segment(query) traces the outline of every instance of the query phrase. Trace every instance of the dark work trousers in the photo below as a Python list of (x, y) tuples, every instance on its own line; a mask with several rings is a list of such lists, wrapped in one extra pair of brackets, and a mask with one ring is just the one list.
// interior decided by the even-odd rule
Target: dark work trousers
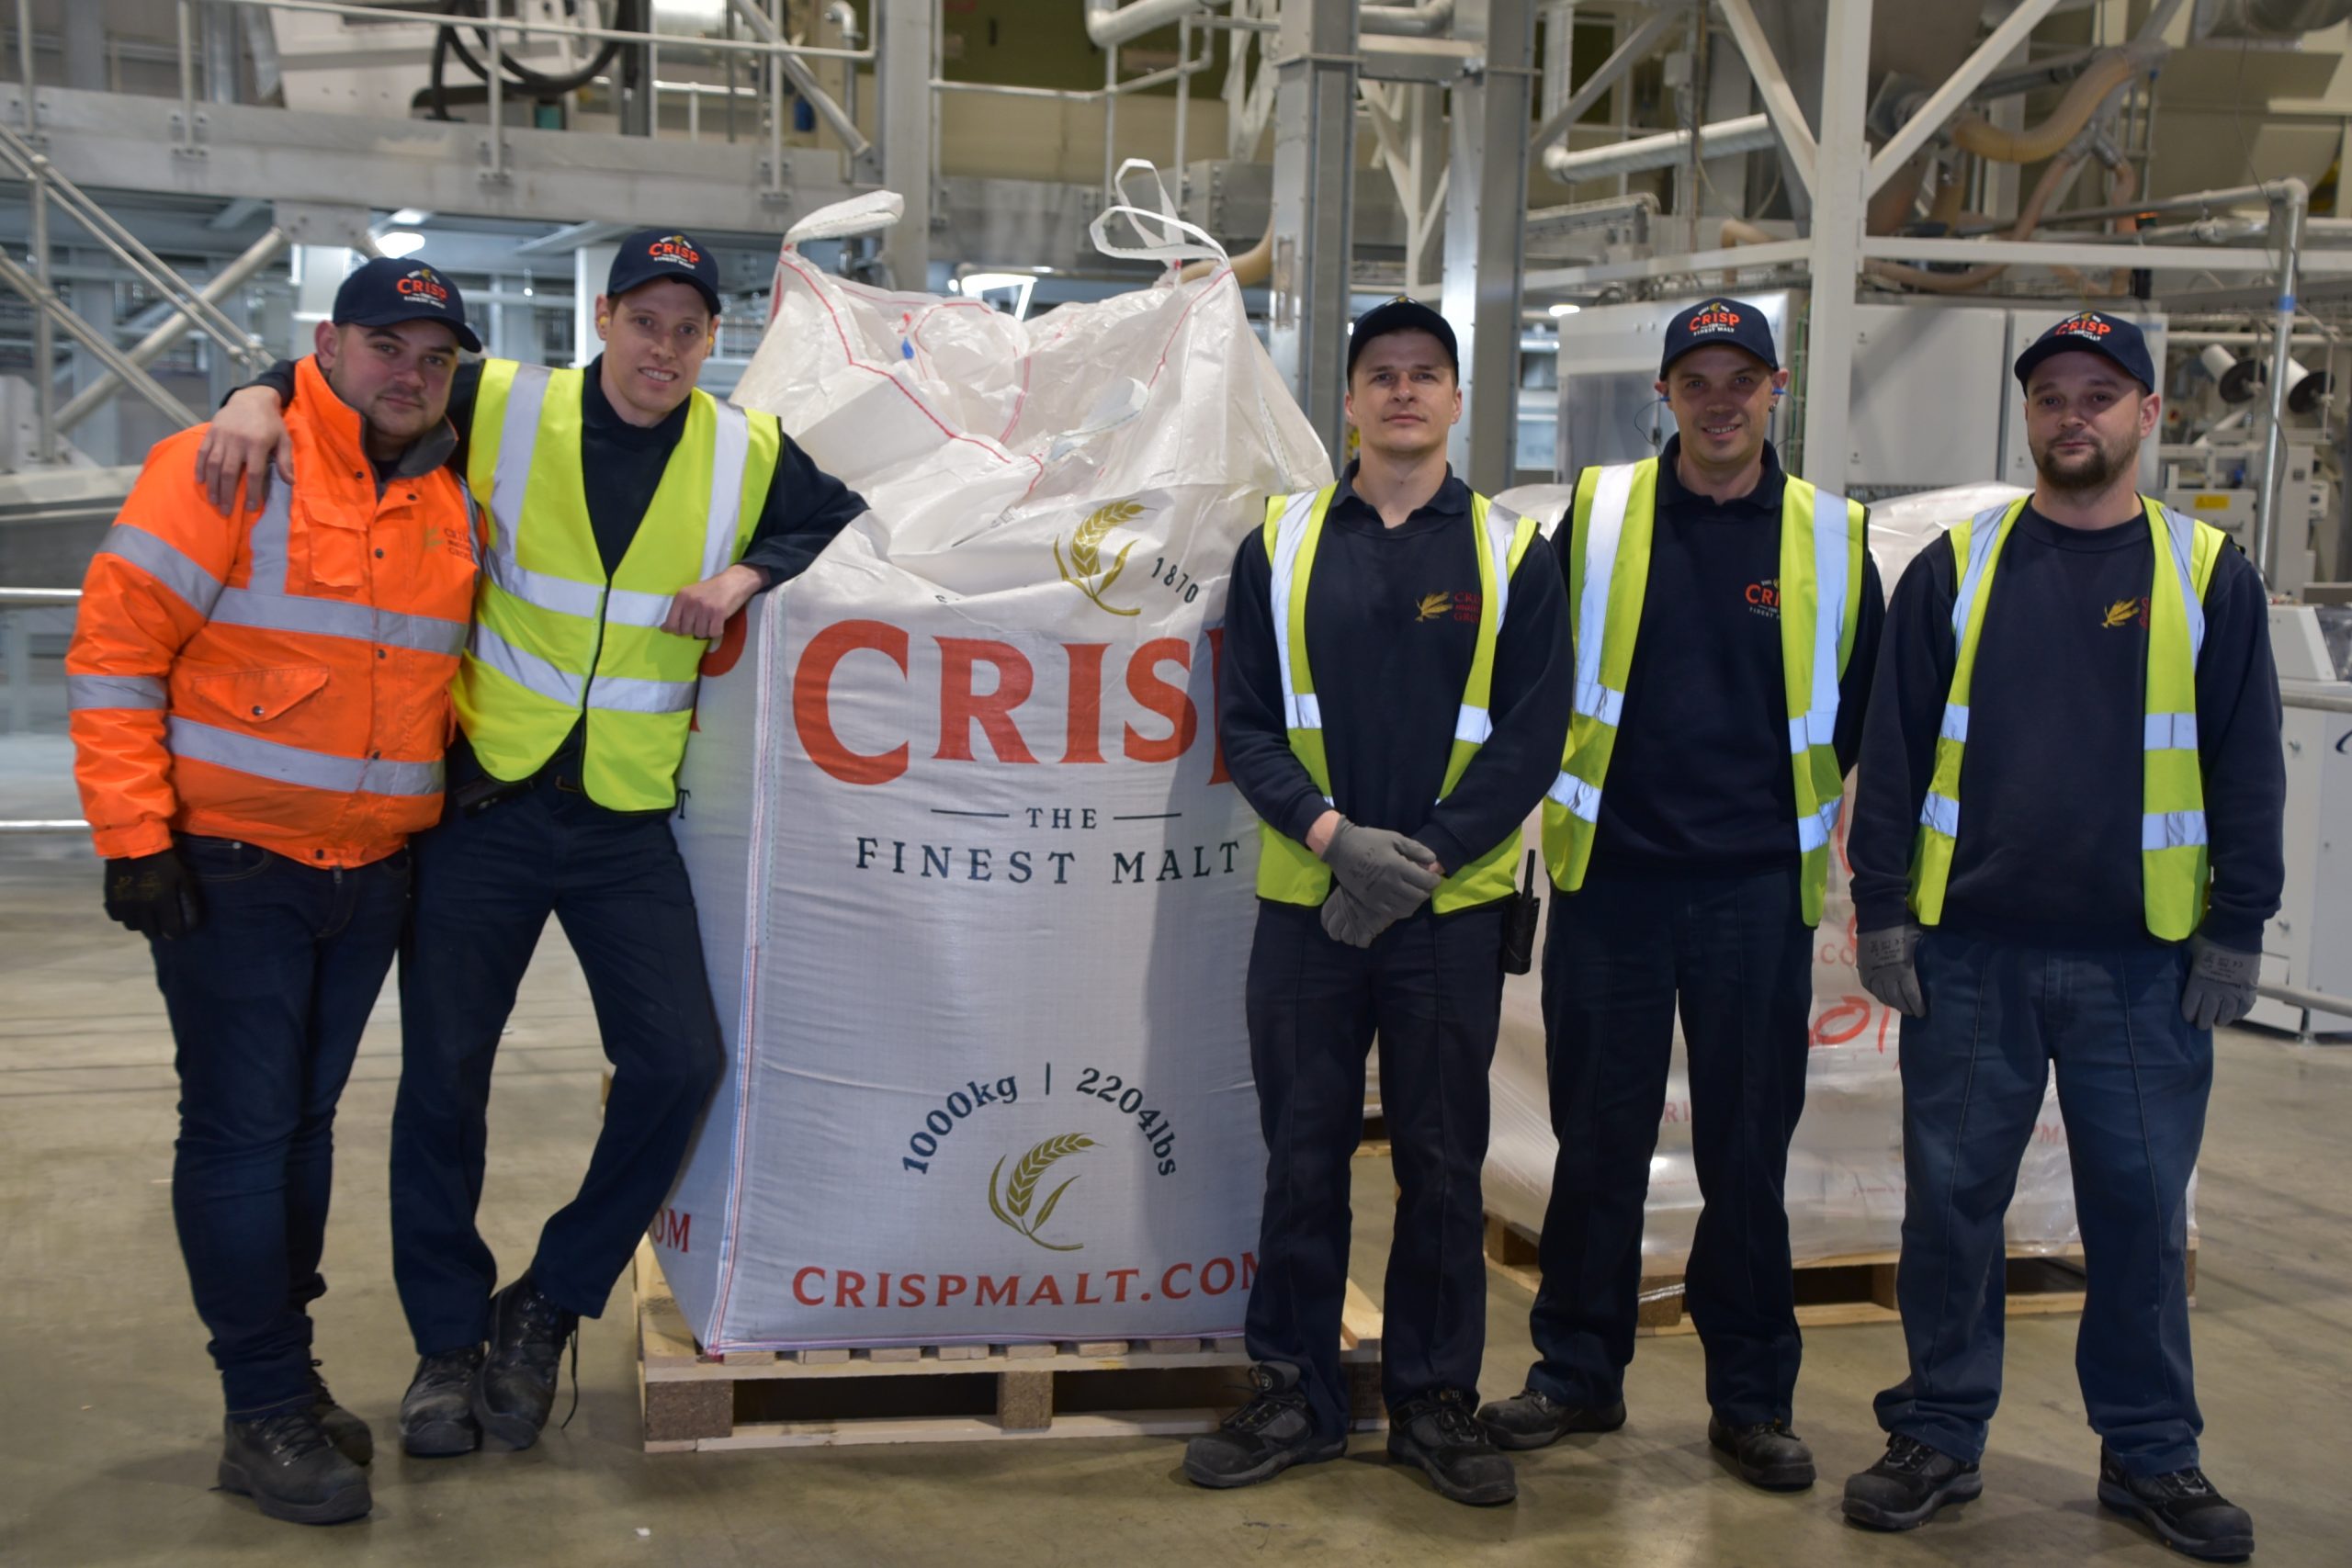
[(2004, 1220), (2054, 1063), (2087, 1280), (2075, 1361), (2089, 1423), (2129, 1472), (2148, 1477), (2198, 1465), (2201, 1419), (2194, 1397), (2186, 1276), (2188, 1189), (2199, 1149), (2212, 1073), (2212, 1038), (2182, 1018), (2186, 947), (2067, 953), (1928, 931), (1916, 954), (1927, 1014), (1900, 1027), (1906, 1200), (1897, 1284), (1910, 1375), (1875, 1402), (1881, 1426), (1972, 1462), (1980, 1458), (2002, 1383), (2005, 1285)]
[(1417, 1397), (1456, 1389), (1475, 1399), (1484, 1350), (1485, 1290), (1480, 1181), (1489, 1129), (1488, 1076), (1500, 1017), (1502, 907), (1436, 916), (1427, 905), (1359, 950), (1325, 934), (1318, 908), (1261, 901), (1247, 978), (1247, 1017), (1268, 1166), (1256, 1275), (1247, 1308), (1247, 1347), (1253, 1359), (1300, 1368), (1318, 1431), (1334, 1436), (1347, 1429), (1350, 1402), (1338, 1359), (1350, 1247), (1351, 1157), (1363, 1135), (1367, 1055), (1378, 1037), (1380, 1095), (1399, 1194), (1384, 1292), (1383, 1393), (1391, 1409)]
[(177, 850), (202, 886), (203, 923), (177, 940), (150, 939), (155, 968), (174, 1034), (181, 1094), (172, 1191), (173, 1213), (198, 1314), (209, 1330), (229, 1414), (243, 1418), (311, 1401), (311, 1331), (306, 1307), (327, 1289), (319, 1270), (332, 1187), (334, 1117), (367, 1021), (396, 952), (408, 893), (409, 852), (355, 869), (317, 869), (243, 842), (183, 836)]
[(1800, 874), (1793, 861), (1786, 869), (1738, 876), (1679, 879), (1591, 875), (1577, 893), (1554, 896), (1542, 971), (1552, 1118), (1560, 1146), (1541, 1241), (1542, 1285), (1531, 1317), (1537, 1360), (1529, 1385), (1572, 1405), (1615, 1404), (1634, 1348), (1645, 1194), (1668, 1082), (1675, 1013), (1679, 1009), (1688, 1063), (1693, 1158), (1703, 1205), (1684, 1273), (1684, 1304), (1703, 1343), (1709, 1405), (1734, 1426), (1790, 1419), (1801, 1354), (1784, 1197), (1787, 1152), (1804, 1101), (1814, 932), (1802, 921)]
[(391, 1200), (395, 1280), (420, 1356), (482, 1342), (498, 1268), (475, 1223), (485, 1174), (486, 1113), (498, 1041), (548, 916), (555, 916), (579, 959), (614, 1076), (601, 1131), (576, 1197), (546, 1222), (529, 1271), (539, 1289), (564, 1309), (594, 1317), (670, 1190), (724, 1063), (688, 880), (664, 814), (619, 814), (595, 805), (570, 780), (545, 775), (534, 788), (472, 816), (456, 810), (416, 841), (416, 908), (401, 962), (404, 1064), (392, 1126)]

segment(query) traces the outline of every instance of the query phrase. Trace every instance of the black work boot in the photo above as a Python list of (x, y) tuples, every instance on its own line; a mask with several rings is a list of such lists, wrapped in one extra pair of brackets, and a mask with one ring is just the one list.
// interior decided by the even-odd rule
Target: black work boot
[(1846, 1517), (1859, 1525), (1880, 1530), (1906, 1530), (1921, 1525), (1945, 1505), (1973, 1501), (1982, 1494), (1982, 1477), (1977, 1464), (1962, 1461), (1906, 1435), (1891, 1435), (1884, 1455), (1870, 1468), (1849, 1478), (1841, 1506)]
[(2108, 1507), (2142, 1518), (2165, 1543), (2187, 1556), (2208, 1561), (2234, 1562), (2249, 1558), (2255, 1548), (2250, 1514), (2222, 1498), (2199, 1468), (2194, 1466), (2152, 1477), (2131, 1477), (2102, 1444), (2098, 1499)]
[(1203, 1487), (1237, 1488), (1267, 1480), (1293, 1465), (1333, 1461), (1346, 1452), (1345, 1434), (1329, 1438), (1317, 1435), (1306, 1394), (1300, 1387), (1299, 1369), (1286, 1363), (1262, 1362), (1250, 1372), (1256, 1394), (1215, 1432), (1194, 1437), (1188, 1443), (1182, 1465), (1187, 1477)]
[(1498, 1450), (1474, 1414), (1475, 1395), (1451, 1389), (1409, 1402), (1393, 1410), (1386, 1450), (1392, 1460), (1417, 1464), (1427, 1473), (1436, 1491), (1452, 1501), (1476, 1506), (1491, 1506), (1512, 1502), (1516, 1496), (1516, 1479), (1510, 1461)]
[(481, 1347), (474, 1346), (422, 1358), (401, 1404), (400, 1423), (403, 1451), (416, 1457), (443, 1457), (470, 1453), (481, 1445), (481, 1428), (472, 1410), (472, 1383), (485, 1356)]
[(1809, 1449), (1782, 1420), (1735, 1427), (1711, 1416), (1708, 1435), (1712, 1447), (1731, 1457), (1744, 1481), (1766, 1490), (1801, 1490), (1814, 1485), (1816, 1476), (1815, 1462)]
[(577, 1316), (544, 1295), (527, 1273), (491, 1298), (491, 1343), (471, 1385), (471, 1410), (484, 1433), (517, 1450), (535, 1445), (550, 1412), (563, 1348), (576, 1333)]
[(355, 1464), (366, 1466), (373, 1457), (372, 1432), (365, 1421), (337, 1404), (318, 1370), (322, 1363), (315, 1359), (311, 1363), (310, 1380), (314, 1393), (311, 1410), (337, 1450)]
[(361, 1517), (370, 1511), (372, 1500), (366, 1473), (334, 1445), (315, 1415), (309, 1408), (294, 1408), (244, 1421), (232, 1416), (224, 1420), (224, 1444), (217, 1472), (218, 1485), (224, 1491), (253, 1497), (265, 1517), (292, 1522), (322, 1526)]
[(1572, 1432), (1614, 1432), (1624, 1425), (1627, 1411), (1622, 1401), (1604, 1406), (1568, 1404), (1558, 1402), (1531, 1385), (1510, 1399), (1487, 1404), (1476, 1414), (1497, 1448), (1511, 1450), (1526, 1450), (1544, 1447)]

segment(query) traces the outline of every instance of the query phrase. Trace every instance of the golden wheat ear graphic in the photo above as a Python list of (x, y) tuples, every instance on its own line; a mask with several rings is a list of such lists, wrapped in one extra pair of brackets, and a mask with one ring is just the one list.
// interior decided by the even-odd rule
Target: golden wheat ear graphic
[[(1130, 540), (1106, 572), (1102, 571), (1101, 548), (1110, 531), (1140, 516), (1145, 510), (1139, 502), (1126, 501), (1108, 503), (1090, 514), (1072, 535), (1067, 566), (1063, 562), (1059, 539), (1054, 541), (1054, 557), (1063, 581), (1076, 587), (1106, 613), (1125, 616), (1139, 615), (1140, 606), (1123, 609), (1107, 604), (1102, 596), (1117, 581), (1136, 541)], [(1089, 581), (1100, 573), (1100, 581)]]
[[(1054, 1244), (1035, 1234), (1050, 1218), (1062, 1195), (1078, 1178), (1069, 1178), (1048, 1194), (1042, 1205), (1035, 1205), (1037, 1188), (1046, 1169), (1062, 1158), (1097, 1145), (1096, 1141), (1083, 1134), (1072, 1134), (1050, 1138), (1032, 1147), (1015, 1163), (1000, 1201), (998, 1187), (1004, 1167), (1004, 1156), (1001, 1156), (989, 1178), (989, 1197), (991, 1210), (999, 1220), (1044, 1249), (1061, 1251), (1080, 1250), (1083, 1244)], [(1037, 1209), (1031, 1218), (1033, 1204)]]

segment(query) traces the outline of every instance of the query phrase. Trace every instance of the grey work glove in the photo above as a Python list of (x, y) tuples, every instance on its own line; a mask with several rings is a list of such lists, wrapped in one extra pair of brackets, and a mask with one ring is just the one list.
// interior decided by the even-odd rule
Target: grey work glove
[(1915, 953), (1922, 935), (1921, 927), (1907, 921), (1904, 925), (1860, 933), (1858, 941), (1858, 966), (1860, 983), (1872, 997), (1905, 1017), (1924, 1018), (1926, 1010), (1923, 994), (1915, 965)]
[(1343, 818), (1321, 855), (1340, 886), (1349, 891), (1385, 925), (1413, 913), (1442, 881), (1435, 870), (1437, 856), (1423, 845), (1394, 830), (1360, 827)]
[(2261, 955), (2220, 946), (2194, 934), (2189, 940), (2189, 965), (2182, 999), (2182, 1016), (2196, 1029), (2205, 1031), (2238, 1021), (2247, 1014), (2255, 1001)]
[(1326, 933), (1336, 941), (1356, 948), (1367, 948), (1393, 921), (1378, 917), (1343, 885), (1335, 885), (1321, 908), (1321, 922)]

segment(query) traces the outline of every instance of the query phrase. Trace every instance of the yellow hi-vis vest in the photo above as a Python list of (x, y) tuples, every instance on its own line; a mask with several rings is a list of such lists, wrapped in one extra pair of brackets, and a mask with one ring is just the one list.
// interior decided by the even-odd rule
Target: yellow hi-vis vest
[[(2162, 940), (2188, 938), (2202, 919), (2209, 890), (2208, 853), (2196, 715), (2195, 670), (2204, 631), (2203, 597), (2227, 537), (2222, 531), (2143, 497), (2156, 560), (2149, 604), (2149, 640), (2143, 703), (2142, 860), (2144, 918), (2149, 931)], [(1910, 907), (1922, 926), (1939, 923), (1961, 823), (1960, 795), (1973, 668), (2000, 552), (2027, 501), (2023, 498), (1980, 513), (1948, 534), (1960, 575), (1951, 615), (1957, 655), (1910, 869)]]
[[(1272, 568), (1270, 604), (1280, 658), (1289, 744), (1329, 804), (1331, 784), (1316, 690), (1308, 661), (1306, 619), (1309, 575), (1336, 484), (1315, 491), (1269, 498), (1263, 537)], [(1440, 800), (1453, 790), (1492, 728), (1489, 708), (1495, 653), (1507, 608), (1510, 579), (1539, 530), (1536, 524), (1473, 493), (1472, 518), (1476, 536), (1481, 605), (1473, 661), (1456, 722)], [(1262, 899), (1308, 906), (1319, 906), (1329, 894), (1332, 878), (1328, 866), (1301, 842), (1262, 823), (1257, 892)], [(1516, 832), (1468, 865), (1455, 869), (1440, 884), (1431, 901), (1440, 915), (1498, 901), (1513, 894)]]
[(582, 783), (592, 800), (615, 810), (662, 810), (675, 802), (674, 780), (689, 728), (705, 641), (661, 631), (675, 592), (735, 563), (748, 541), (775, 470), (782, 441), (777, 420), (693, 392), (684, 430), (628, 550), (608, 580), (590, 520), (582, 460), (583, 370), (554, 370), (495, 359), (484, 362), (470, 434), (468, 481), (488, 513), (472, 630), (452, 690), (456, 711), (479, 760), (491, 776), (517, 781), (537, 771), (585, 715)]
[[(1562, 769), (1542, 807), (1546, 864), (1556, 887), (1574, 893), (1585, 880), (1645, 597), (1654, 530), (1658, 459), (1584, 470), (1574, 499), (1569, 563), (1569, 604), (1577, 660), (1572, 717)], [(1833, 745), (1840, 682), (1850, 658), (1860, 615), (1866, 561), (1865, 513), (1860, 505), (1788, 476), (1781, 505), (1778, 615), (1795, 799), (1794, 836), (1801, 853), (1803, 917), (1809, 926), (1819, 922), (1826, 882), (1829, 843), (1841, 812), (1843, 776)]]

